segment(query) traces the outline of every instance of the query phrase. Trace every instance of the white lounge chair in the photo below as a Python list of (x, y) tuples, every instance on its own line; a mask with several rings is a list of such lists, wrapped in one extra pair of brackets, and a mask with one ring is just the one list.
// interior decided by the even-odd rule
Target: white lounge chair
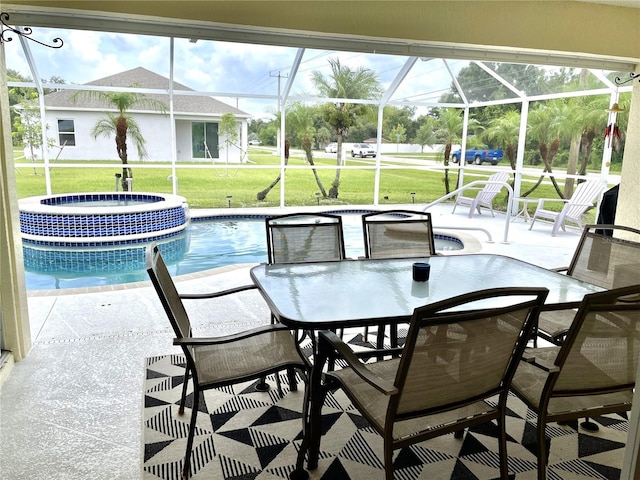
[[(591, 180), (579, 183), (570, 199), (540, 198), (529, 228), (531, 230), (537, 218), (544, 218), (553, 221), (552, 236), (555, 236), (560, 228), (565, 231), (565, 223), (568, 221), (575, 223), (582, 229), (582, 214), (586, 212), (594, 203), (601, 194), (604, 188), (604, 184), (598, 180)], [(565, 202), (565, 204), (560, 211), (556, 211), (545, 209), (545, 202)]]
[(492, 202), (496, 195), (501, 191), (504, 186), (504, 183), (508, 181), (510, 177), (510, 172), (498, 172), (491, 175), (488, 179), (486, 184), (478, 193), (475, 197), (467, 197), (460, 194), (457, 196), (452, 213), (453, 213), (458, 205), (467, 205), (470, 207), (469, 214), (470, 218), (476, 209), (480, 215), (481, 213), (481, 207), (489, 208), (492, 216), (495, 216), (493, 211)]

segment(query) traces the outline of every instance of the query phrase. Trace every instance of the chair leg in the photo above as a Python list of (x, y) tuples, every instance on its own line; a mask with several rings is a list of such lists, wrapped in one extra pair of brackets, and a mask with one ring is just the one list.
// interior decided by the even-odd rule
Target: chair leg
[(384, 462), (385, 476), (385, 480), (393, 480), (393, 460), (392, 458), (393, 454), (393, 450), (390, 442), (384, 440)]
[(538, 480), (546, 480), (546, 474), (548, 457), (547, 452), (546, 443), (545, 426), (546, 424), (539, 414), (538, 418), (536, 446), (538, 461)]
[(507, 445), (507, 441), (506, 428), (505, 424), (506, 420), (504, 412), (498, 420), (499, 432), (499, 451), (500, 473), (500, 478), (504, 479), (508, 478), (508, 466)]
[(199, 406), (199, 402), (200, 392), (194, 385), (193, 402), (187, 443), (185, 457), (182, 474), (183, 479), (189, 478), (190, 472), (190, 459), (193, 443), (194, 438), (197, 415)]
[(188, 368), (185, 368), (184, 380), (183, 383), (182, 390), (181, 399), (178, 411), (179, 415), (180, 415), (184, 414), (184, 410), (186, 398), (187, 386), (188, 388), (189, 373)]
[(287, 369), (287, 373), (289, 382), (290, 390), (291, 392), (296, 391), (297, 391), (297, 387), (296, 374), (295, 370), (292, 366)]
[(590, 417), (585, 417), (585, 419), (581, 424), (580, 422), (580, 426), (586, 430), (591, 432), (595, 432), (599, 430), (599, 426), (594, 422), (593, 422), (588, 418)]
[(255, 386), (255, 390), (261, 392), (265, 392), (269, 390), (270, 388), (269, 384), (266, 381), (266, 377), (260, 377), (259, 381)]
[(304, 462), (305, 456), (309, 449), (310, 443), (309, 425), (310, 419), (309, 415), (310, 409), (310, 387), (309, 383), (310, 379), (307, 379), (307, 384), (304, 391), (302, 418), (303, 424), (303, 439), (297, 456), (295, 469), (290, 473), (289, 478), (291, 480), (306, 480), (309, 478), (309, 474), (304, 468)]

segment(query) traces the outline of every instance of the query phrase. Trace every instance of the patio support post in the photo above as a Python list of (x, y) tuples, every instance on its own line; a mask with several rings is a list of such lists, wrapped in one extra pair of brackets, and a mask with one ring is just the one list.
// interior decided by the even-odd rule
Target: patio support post
[[(524, 162), (525, 145), (526, 139), (528, 116), (529, 106), (529, 102), (527, 99), (523, 99), (521, 106), (521, 114), (517, 149), (516, 160), (516, 169), (514, 172), (514, 176), (513, 197), (520, 197), (522, 186), (522, 174)], [(518, 202), (513, 202), (512, 205), (511, 215), (517, 215), (518, 209)]]
[(0, 130), (3, 146), (0, 152), (0, 263), (3, 280), (0, 285), (0, 347), (11, 351), (16, 362), (25, 357), (31, 348), (31, 338), (28, 311), (23, 257), (19, 223), (19, 213), (15, 174), (15, 165), (12, 152), (11, 128), (4, 47), (4, 43), (0, 43)]

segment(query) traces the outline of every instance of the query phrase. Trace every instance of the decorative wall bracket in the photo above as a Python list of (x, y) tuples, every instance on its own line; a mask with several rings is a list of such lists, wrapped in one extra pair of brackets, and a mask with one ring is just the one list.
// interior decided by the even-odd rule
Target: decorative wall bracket
[(14, 40), (10, 34), (15, 34), (34, 42), (49, 48), (60, 48), (64, 45), (62, 39), (57, 37), (52, 40), (53, 45), (46, 44), (29, 36), (33, 33), (31, 27), (15, 28), (7, 24), (9, 20), (9, 14), (3, 11), (0, 15), (0, 23), (1, 21), (0, 30), (0, 44)]
[(614, 79), (614, 83), (619, 86), (627, 83), (632, 81), (637, 78), (640, 78), (640, 73), (629, 73), (629, 76), (625, 79), (620, 78), (622, 77), (617, 77)]

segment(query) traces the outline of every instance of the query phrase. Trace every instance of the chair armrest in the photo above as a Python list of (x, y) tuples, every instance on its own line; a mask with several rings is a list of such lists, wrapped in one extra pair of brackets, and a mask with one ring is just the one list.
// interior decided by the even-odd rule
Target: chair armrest
[(334, 332), (328, 331), (320, 331), (318, 334), (321, 347), (323, 342), (327, 343), (340, 355), (359, 377), (385, 395), (393, 395), (398, 393), (398, 390), (393, 383), (385, 379), (379, 377), (371, 372), (352, 350)]
[(290, 332), (289, 328), (282, 324), (270, 324), (234, 334), (216, 337), (191, 337), (175, 338), (173, 341), (173, 345), (180, 346), (198, 346), (223, 344), (240, 340), (254, 336), (285, 330)]
[(545, 202), (555, 202), (568, 203), (569, 200), (565, 199), (555, 198), (539, 198), (537, 208), (541, 208), (543, 207)]
[(535, 349), (531, 349), (525, 351), (522, 356), (522, 362), (528, 363), (537, 367), (549, 373), (554, 372), (559, 372), (560, 368), (554, 364), (546, 360), (535, 355)]
[(202, 299), (222, 297), (223, 296), (236, 293), (247, 290), (256, 289), (256, 285), (252, 284), (236, 287), (221, 291), (216, 292), (200, 293), (191, 293), (179, 294), (180, 299)]

